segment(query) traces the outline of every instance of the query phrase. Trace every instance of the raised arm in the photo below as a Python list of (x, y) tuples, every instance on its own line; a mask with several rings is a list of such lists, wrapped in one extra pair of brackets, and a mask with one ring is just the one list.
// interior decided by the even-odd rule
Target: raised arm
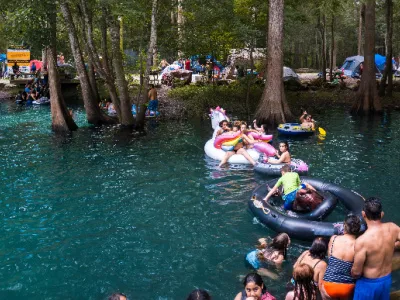
[(356, 239), (354, 251), (355, 249), (355, 254), (353, 266), (351, 272), (352, 277), (354, 278), (358, 278), (362, 275), (363, 269), (364, 264), (366, 260), (367, 252), (363, 242), (362, 238)]
[(299, 119), (301, 124), (302, 123), (303, 123), (305, 119), (305, 117), (307, 114), (307, 113), (305, 110), (302, 115), (301, 115)]
[(253, 123), (255, 129), (259, 131), (260, 130), (262, 130), (262, 128), (257, 126), (256, 120), (254, 120)]

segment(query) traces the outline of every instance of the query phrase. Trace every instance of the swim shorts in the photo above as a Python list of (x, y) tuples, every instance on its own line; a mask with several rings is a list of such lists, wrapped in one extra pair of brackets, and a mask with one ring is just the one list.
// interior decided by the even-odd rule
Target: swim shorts
[(390, 300), (390, 291), (392, 279), (391, 274), (390, 274), (383, 277), (372, 279), (367, 278), (363, 277), (359, 278), (356, 282), (354, 297), (353, 300), (366, 300), (364, 299), (373, 300)]
[(292, 210), (293, 202), (295, 201), (297, 192), (300, 189), (304, 189), (307, 187), (303, 184), (301, 184), (300, 187), (293, 191), (287, 194), (282, 196), (283, 200), (285, 201), (284, 204), (284, 209), (287, 210)]

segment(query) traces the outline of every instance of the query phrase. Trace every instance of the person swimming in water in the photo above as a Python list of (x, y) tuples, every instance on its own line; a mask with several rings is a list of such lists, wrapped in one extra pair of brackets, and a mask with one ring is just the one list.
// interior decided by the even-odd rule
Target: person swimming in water
[(283, 261), (287, 259), (287, 252), (291, 242), (290, 237), (285, 233), (280, 233), (272, 239), (272, 240), (269, 244), (265, 238), (261, 238), (258, 240), (259, 244), (256, 248), (258, 249), (249, 252), (246, 256), (246, 260), (251, 266), (257, 270), (257, 273), (263, 276), (267, 276), (273, 279), (277, 279), (278, 275), (271, 271), (266, 268), (265, 266), (270, 264), (274, 264), (277, 268), (280, 268), (283, 262)]
[(270, 294), (267, 290), (262, 278), (259, 274), (255, 273), (250, 273), (244, 278), (243, 283), (244, 289), (235, 296), (234, 300), (270, 300), (276, 300), (276, 298)]

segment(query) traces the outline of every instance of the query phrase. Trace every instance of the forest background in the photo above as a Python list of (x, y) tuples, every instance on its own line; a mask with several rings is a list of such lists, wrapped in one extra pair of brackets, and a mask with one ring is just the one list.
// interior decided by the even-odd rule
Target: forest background
[[(5, 51), (11, 45), (25, 45), (31, 49), (32, 58), (55, 57), (56, 53), (63, 53), (66, 59), (75, 65), (79, 74), (81, 88), (89, 123), (98, 124), (118, 122), (124, 125), (131, 125), (135, 123), (130, 113), (130, 103), (137, 101), (139, 106), (147, 102), (146, 93), (141, 92), (143, 100), (136, 96), (139, 92), (148, 88), (148, 74), (164, 58), (171, 62), (180, 57), (188, 57), (192, 55), (212, 55), (222, 62), (226, 62), (231, 49), (254, 48), (268, 49), (272, 42), (268, 40), (268, 32), (271, 9), (278, 3), (283, 7), (282, 56), (284, 65), (294, 68), (308, 68), (321, 71), (341, 65), (346, 57), (359, 54), (364, 55), (367, 33), (365, 27), (372, 17), (365, 16), (366, 8), (375, 13), (373, 26), (374, 30), (373, 52), (396, 57), (400, 51), (399, 26), (400, 9), (393, 0), (378, 1), (322, 0), (288, 1), (236, 0), (153, 0), (121, 1), (105, 0), (37, 1), (17, 0), (12, 4), (1, 0), (0, 51)], [(264, 87), (257, 84), (255, 79), (249, 78), (233, 87), (208, 87), (186, 88), (181, 92), (175, 91), (171, 94), (181, 99), (196, 98), (189, 105), (203, 109), (212, 105), (218, 99), (233, 110), (236, 104), (250, 116), (259, 104)], [(108, 94), (117, 106), (118, 121), (103, 115), (95, 106), (100, 99), (98, 85), (104, 85)], [(52, 105), (53, 129), (75, 129), (69, 117), (60, 95), (59, 105)], [(140, 86), (130, 90), (127, 74), (141, 74)], [(95, 68), (103, 82), (94, 81), (91, 75)], [(261, 70), (266, 66), (255, 64), (247, 67)], [(60, 94), (53, 88), (52, 95)], [(196, 101), (204, 97), (205, 101)], [(142, 120), (138, 117), (139, 126)], [(135, 54), (133, 59), (129, 53)]]

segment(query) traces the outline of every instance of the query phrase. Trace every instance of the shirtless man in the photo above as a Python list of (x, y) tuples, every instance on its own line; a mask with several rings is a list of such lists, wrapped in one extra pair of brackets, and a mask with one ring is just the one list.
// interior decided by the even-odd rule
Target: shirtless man
[(162, 59), (159, 65), (160, 66), (163, 71), (169, 64), (166, 60), (167, 59)]
[(148, 105), (148, 110), (151, 112), (156, 112), (158, 108), (157, 90), (156, 89), (154, 85), (155, 84), (150, 84), (150, 89), (148, 93), (149, 104)]
[(305, 110), (300, 118), (299, 118), (301, 123), (301, 127), (304, 128), (312, 128), (310, 129), (315, 130), (315, 121), (313, 120), (311, 115), (307, 114), (307, 113)]
[(400, 240), (400, 229), (395, 223), (382, 223), (381, 220), (384, 214), (382, 210), (381, 200), (377, 198), (371, 197), (365, 201), (364, 209), (362, 215), (367, 224), (368, 229), (355, 241), (355, 253), (354, 262), (351, 273), (354, 278), (359, 278), (356, 282), (354, 298), (356, 300), (366, 299), (377, 300), (389, 300), (390, 296), (392, 263), (392, 259), (396, 242)]

